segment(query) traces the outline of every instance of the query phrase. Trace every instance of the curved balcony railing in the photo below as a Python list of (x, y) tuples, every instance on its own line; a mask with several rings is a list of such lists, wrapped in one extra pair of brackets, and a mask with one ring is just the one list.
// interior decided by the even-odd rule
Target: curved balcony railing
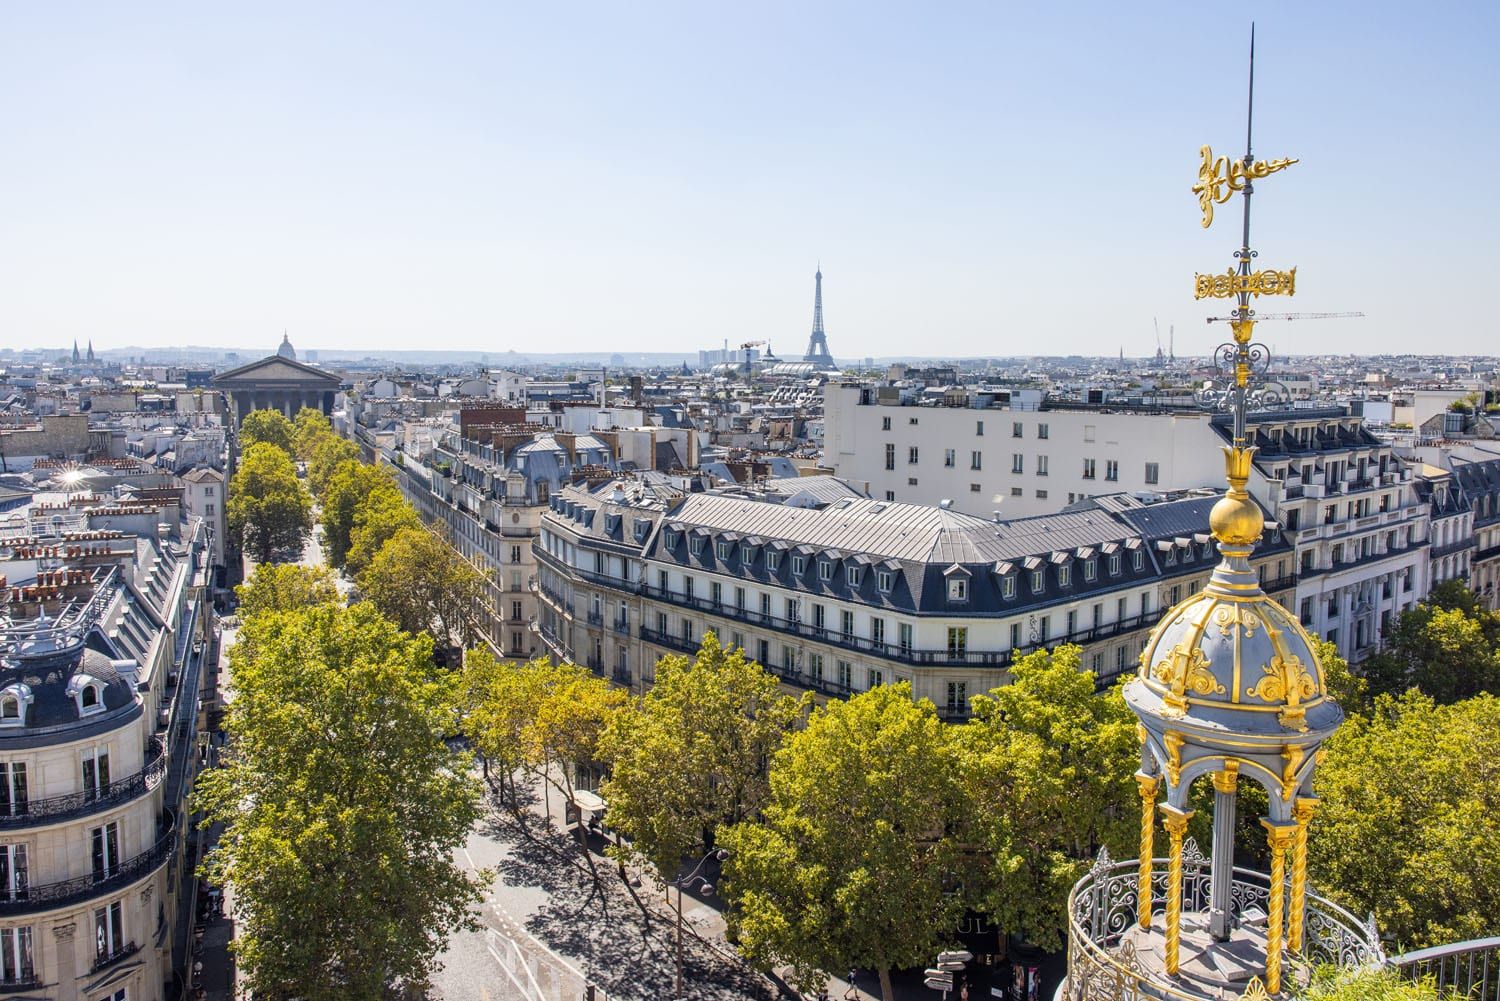
[[(1126, 934), (1136, 923), (1138, 912), (1138, 860), (1113, 861), (1104, 853), (1072, 890), (1068, 900), (1069, 940), (1067, 978), (1059, 998), (1069, 1001), (1118, 1001), (1122, 999), (1156, 999), (1160, 1001), (1202, 1001), (1211, 995), (1194, 990), (1191, 981), (1168, 977), (1160, 970), (1142, 964)], [(1305, 970), (1318, 965), (1363, 966), (1386, 962), (1372, 918), (1363, 923), (1341, 907), (1311, 892), (1306, 896), (1304, 944), (1300, 955), (1286, 955), (1291, 965)], [(1208, 910), (1210, 895), (1210, 864), (1190, 838), (1183, 849), (1183, 913)], [(1236, 867), (1232, 873), (1230, 911), (1237, 917), (1253, 906), (1264, 913), (1269, 903), (1269, 879), (1266, 874)], [(1152, 882), (1153, 912), (1159, 920), (1166, 907), (1167, 859), (1154, 859)]]
[(40, 799), (29, 799), (23, 804), (13, 804), (11, 813), (0, 813), (0, 831), (55, 823), (105, 810), (140, 796), (156, 787), (165, 773), (167, 762), (163, 741), (158, 737), (153, 737), (148, 745), (145, 766), (136, 773), (108, 784), (101, 791), (91, 794), (81, 792)]
[(1444, 945), (1403, 954), (1390, 960), (1390, 964), (1412, 979), (1433, 977), (1443, 997), (1450, 994), (1474, 1001), (1500, 1001), (1500, 936)]
[(101, 876), (87, 875), (49, 883), (33, 883), (21, 889), (0, 893), (0, 918), (4, 918), (62, 908), (108, 894), (139, 881), (169, 861), (175, 852), (177, 841), (176, 819), (174, 814), (167, 821), (151, 847), (116, 866), (109, 874)]

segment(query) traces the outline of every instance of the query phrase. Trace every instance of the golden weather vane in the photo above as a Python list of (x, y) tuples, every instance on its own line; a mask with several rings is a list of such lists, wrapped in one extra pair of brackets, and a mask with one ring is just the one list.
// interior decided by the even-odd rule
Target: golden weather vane
[(1202, 213), (1202, 228), (1210, 228), (1214, 218), (1214, 203), (1222, 204), (1228, 201), (1234, 193), (1243, 190), (1251, 180), (1265, 177), (1300, 161), (1295, 158), (1253, 161), (1248, 155), (1242, 160), (1232, 160), (1224, 154), (1214, 158), (1210, 145), (1204, 145), (1201, 149), (1202, 161), (1198, 174), (1199, 180), (1190, 189), (1197, 195)]

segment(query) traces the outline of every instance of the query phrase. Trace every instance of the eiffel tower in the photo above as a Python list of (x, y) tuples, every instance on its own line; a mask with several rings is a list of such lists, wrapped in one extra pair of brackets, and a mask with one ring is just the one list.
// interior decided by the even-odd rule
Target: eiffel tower
[(824, 326), (821, 284), (822, 280), (820, 265), (815, 277), (815, 300), (813, 326), (807, 351), (802, 361), (815, 365), (819, 369), (831, 370), (837, 368), (829, 352)]

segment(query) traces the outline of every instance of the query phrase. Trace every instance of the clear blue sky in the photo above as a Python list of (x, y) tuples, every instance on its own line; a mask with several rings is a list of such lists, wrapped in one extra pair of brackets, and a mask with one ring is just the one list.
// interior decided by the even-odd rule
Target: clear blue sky
[[(802, 352), (810, 323), (813, 268), (823, 262), (828, 335), (836, 356), (1152, 352), (1152, 316), (1176, 327), (1178, 352), (1206, 352), (1215, 340), (1191, 294), (1192, 272), (1223, 269), (1237, 241), (1237, 209), (1203, 232), (1191, 192), (1199, 145), (1241, 150), (1248, 13), (1231, 5), (766, 3), (380, 3), (130, 4), (8, 3), (0, 20), (0, 206), (0, 345), (29, 346), (92, 338), (97, 346), (208, 344), (274, 347), (284, 326), (300, 349), (443, 347), (491, 351), (686, 350), (769, 337), (780, 355)], [(1255, 223), (1261, 265), (1298, 266), (1299, 293), (1284, 309), (1365, 311), (1369, 318), (1265, 331), (1278, 350), (1500, 352), (1493, 314), (1497, 141), (1496, 4), (1331, 4), (1258, 3), (1257, 155), (1301, 157), (1302, 163), (1258, 186)]]

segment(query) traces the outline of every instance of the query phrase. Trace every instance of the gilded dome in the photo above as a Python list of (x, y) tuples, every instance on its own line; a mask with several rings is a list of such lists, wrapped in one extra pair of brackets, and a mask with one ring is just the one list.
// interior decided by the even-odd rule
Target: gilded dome
[(1242, 732), (1263, 734), (1288, 730), (1303, 731), (1337, 723), (1324, 708), (1341, 717), (1338, 707), (1326, 697), (1323, 673), (1311, 638), (1294, 615), (1263, 593), (1243, 554), (1231, 551), (1217, 568), (1207, 588), (1168, 609), (1152, 633), (1140, 658), (1139, 682), (1159, 699), (1162, 717), (1189, 717)]

